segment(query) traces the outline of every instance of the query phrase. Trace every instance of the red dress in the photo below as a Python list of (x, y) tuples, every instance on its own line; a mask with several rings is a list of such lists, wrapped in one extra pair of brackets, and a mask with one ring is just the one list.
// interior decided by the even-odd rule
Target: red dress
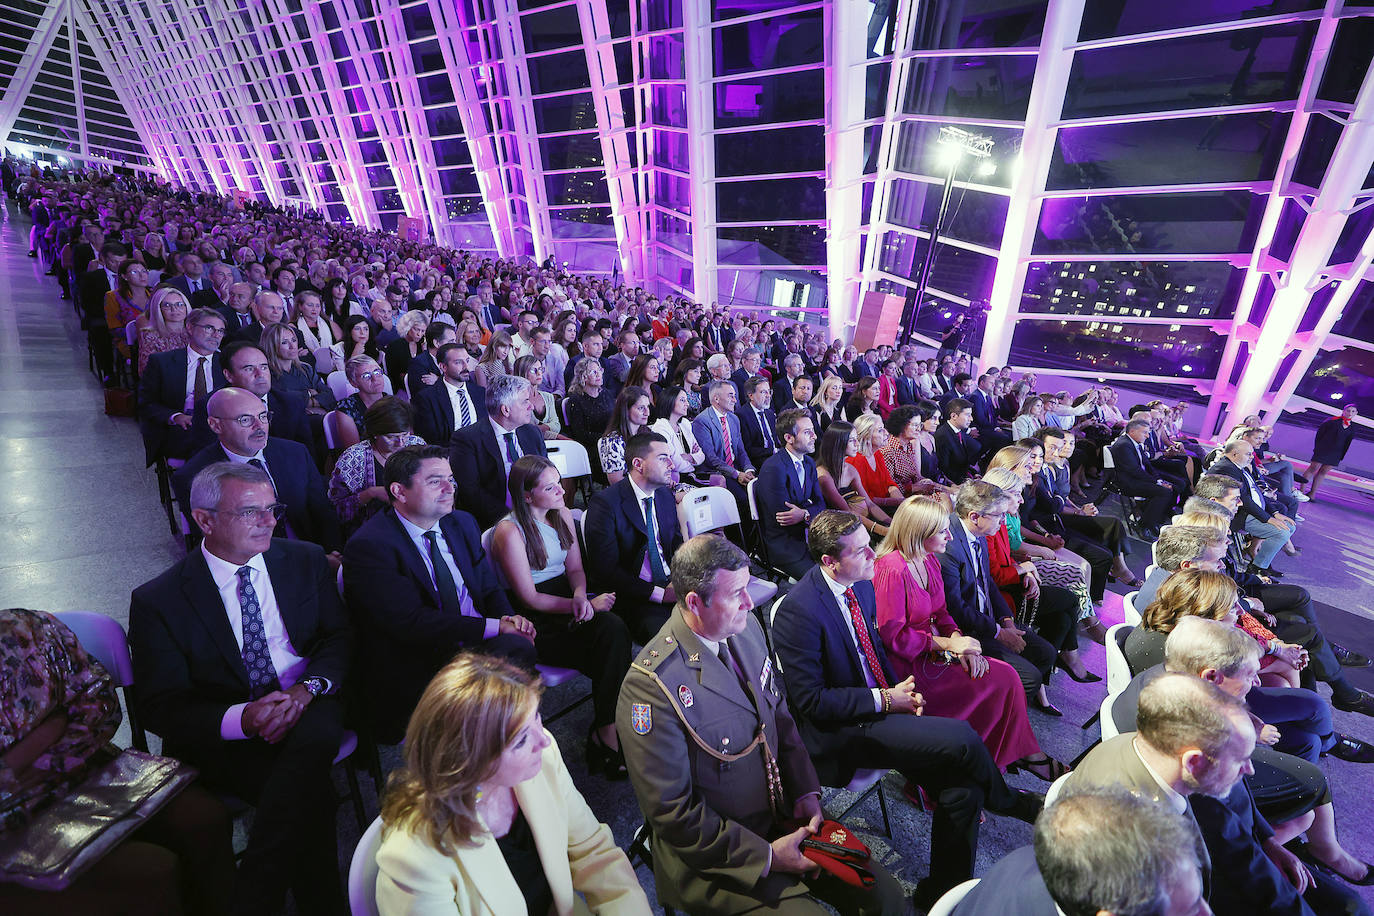
[(888, 469), (883, 451), (874, 451), (874, 465), (871, 467), (865, 456), (861, 454), (846, 458), (846, 461), (858, 471), (860, 481), (867, 495), (873, 500), (891, 498), (890, 488), (896, 488), (896, 484)]
[(964, 720), (978, 732), (1000, 769), (1019, 759), (1040, 754), (1040, 746), (1029, 724), (1025, 694), (1016, 670), (1001, 660), (988, 658), (989, 669), (982, 678), (972, 679), (957, 662), (948, 665), (931, 657), (933, 635), (948, 637), (959, 629), (946, 608), (939, 562), (933, 554), (924, 558), (928, 585), (924, 590), (912, 574), (903, 555), (894, 551), (876, 560), (874, 577), (878, 627), (894, 672), (901, 678), (914, 677), (916, 689), (926, 701), (925, 714)]

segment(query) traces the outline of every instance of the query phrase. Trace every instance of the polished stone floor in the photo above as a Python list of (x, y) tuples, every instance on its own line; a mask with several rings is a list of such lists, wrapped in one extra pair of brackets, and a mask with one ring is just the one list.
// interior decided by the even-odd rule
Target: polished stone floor
[[(126, 621), (130, 591), (182, 557), (179, 545), (168, 529), (133, 419), (105, 417), (101, 389), (87, 370), (85, 343), (70, 303), (58, 299), (58, 286), (27, 253), (28, 221), (11, 204), (0, 209), (0, 501), (0, 604), (49, 610), (92, 609)], [(1329, 486), (1323, 502), (1305, 507), (1304, 554), (1298, 559), (1279, 558), (1278, 567), (1290, 571), (1286, 581), (1309, 586), (1345, 642), (1374, 651), (1374, 541), (1367, 524), (1374, 498)], [(848, 816), (884, 864), (910, 886), (927, 872), (930, 819), (900, 798), (901, 778), (893, 773), (885, 782), (895, 841), (868, 832), (881, 823), (877, 803), (871, 799)], [(624, 847), (641, 819), (628, 785), (588, 776), (581, 752), (590, 723), (590, 707), (586, 704), (551, 726), (576, 781), (596, 814), (609, 824)], [(1368, 791), (1374, 767), (1328, 759), (1322, 763), (1335, 793), (1341, 835), (1353, 855), (1374, 860), (1374, 794)], [(1032, 724), (1047, 752), (1070, 761), (1097, 736), (1096, 728), (1081, 732), (1077, 725), (1095, 711), (1105, 693), (1102, 685), (1076, 685), (1060, 675), (1050, 689), (1066, 718), (1056, 720), (1032, 711)], [(980, 833), (978, 873), (1031, 838), (1028, 825), (991, 815)], [(345, 870), (360, 831), (347, 804), (338, 816), (341, 870)], [(1336, 712), (1337, 728), (1374, 740), (1374, 724), (1367, 718)], [(581, 680), (548, 691), (545, 703), (554, 710), (587, 689)], [(1088, 643), (1083, 654), (1090, 668), (1104, 672), (1101, 649)], [(376, 796), (368, 778), (361, 780), (369, 817), (376, 815)], [(825, 803), (833, 814), (853, 799), (828, 790)], [(1149, 549), (1139, 543), (1131, 562), (1139, 574), (1148, 560)], [(1105, 619), (1120, 619), (1120, 599), (1110, 595)], [(1023, 774), (1010, 780), (1021, 787), (1043, 789), (1043, 784)], [(383, 760), (388, 769), (400, 762), (398, 749), (383, 749)], [(1374, 671), (1365, 670), (1353, 680), (1374, 690)], [(652, 898), (652, 876), (642, 867), (639, 873)], [(1374, 889), (1364, 889), (1366, 901), (1374, 906)]]

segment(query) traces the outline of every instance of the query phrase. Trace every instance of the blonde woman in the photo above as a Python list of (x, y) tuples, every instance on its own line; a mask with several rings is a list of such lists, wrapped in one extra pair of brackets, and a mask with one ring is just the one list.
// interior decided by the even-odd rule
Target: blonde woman
[(892, 476), (888, 467), (883, 449), (888, 445), (890, 436), (884, 424), (884, 419), (880, 414), (868, 413), (857, 417), (853, 423), (853, 439), (858, 445), (857, 454), (846, 459), (858, 472), (863, 488), (875, 502), (885, 510), (892, 510), (902, 503), (904, 496)]
[(180, 290), (170, 287), (165, 287), (154, 292), (145, 313), (138, 319), (139, 337), (138, 372), (142, 375), (149, 359), (152, 355), (186, 346), (189, 338), (184, 324), (190, 310), (189, 302)]
[(299, 342), (295, 329), (285, 323), (276, 323), (265, 326), (259, 340), (260, 347), (267, 357), (272, 376), (272, 388), (280, 392), (291, 392), (303, 398), (308, 412), (321, 414), (336, 407), (336, 400), (331, 390), (312, 365), (301, 360)]
[(439, 672), (424, 692), (410, 720), (404, 744), (406, 766), (392, 775), (382, 806), (383, 836), (377, 855), (376, 902), (381, 916), (455, 911), (473, 916), (499, 916), (524, 912), (570, 916), (575, 912), (643, 916), (652, 912), (634, 872), (606, 825), (600, 824), (573, 783), (554, 740), (544, 728), (537, 709), (542, 689), (535, 675), (492, 656), (464, 653)]
[(840, 405), (844, 391), (844, 385), (841, 377), (830, 375), (821, 380), (819, 387), (810, 403), (817, 434), (822, 434), (834, 420), (844, 420)]

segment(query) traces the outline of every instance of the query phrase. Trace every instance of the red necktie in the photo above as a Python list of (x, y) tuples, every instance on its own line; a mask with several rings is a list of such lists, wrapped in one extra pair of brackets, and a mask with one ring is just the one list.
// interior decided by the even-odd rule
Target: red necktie
[(727, 464), (732, 465), (734, 460), (730, 434), (727, 420), (724, 414), (720, 414), (720, 419), (724, 445), (724, 456)]
[(886, 689), (890, 686), (884, 674), (854, 592), (851, 588), (846, 588), (845, 595), (848, 609), (858, 642), (874, 680), (880, 688)]

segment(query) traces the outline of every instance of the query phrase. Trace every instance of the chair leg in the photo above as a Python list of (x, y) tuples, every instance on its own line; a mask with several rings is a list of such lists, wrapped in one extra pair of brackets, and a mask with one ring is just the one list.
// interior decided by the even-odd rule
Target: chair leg
[(365, 814), (356, 765), (351, 756), (344, 761), (346, 778), (349, 786), (349, 791), (353, 806), (356, 820), (360, 829), (366, 831), (368, 824)]
[(1076, 757), (1070, 763), (1070, 769), (1078, 767), (1090, 752), (1101, 743), (1101, 739), (1095, 741), (1086, 748)]
[(1080, 726), (1081, 730), (1086, 730), (1096, 724), (1100, 718), (1100, 709), (1094, 712), (1091, 717)]
[(892, 832), (884, 789), (881, 780), (876, 785), (878, 799), (882, 816), (884, 829), (884, 835), (890, 839), (894, 838)]

